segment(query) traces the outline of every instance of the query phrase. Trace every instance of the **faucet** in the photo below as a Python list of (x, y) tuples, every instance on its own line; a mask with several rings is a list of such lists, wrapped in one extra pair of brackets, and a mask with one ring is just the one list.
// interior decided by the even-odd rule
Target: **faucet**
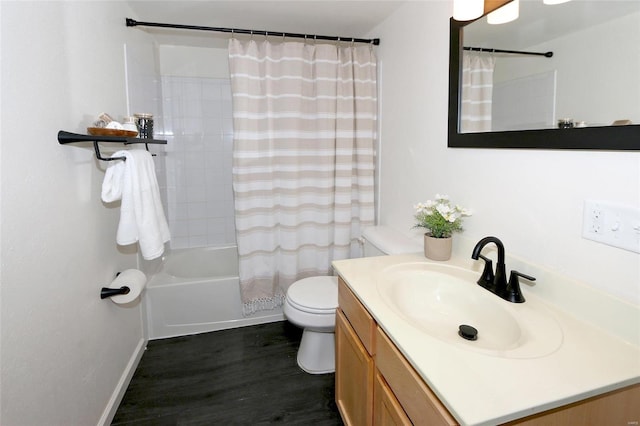
[[(485, 261), (484, 269), (481, 276), (477, 282), (479, 285), (500, 297), (510, 302), (517, 303), (523, 303), (525, 299), (521, 292), (519, 284), (519, 276), (531, 281), (535, 281), (535, 278), (521, 273), (512, 269), (510, 276), (509, 281), (506, 280), (505, 256), (505, 251), (503, 243), (497, 238), (492, 236), (488, 236), (480, 240), (474, 248), (471, 257), (476, 260), (481, 259)], [(496, 268), (494, 273), (491, 259), (489, 259), (481, 254), (482, 249), (489, 243), (494, 243), (498, 250), (498, 256)]]

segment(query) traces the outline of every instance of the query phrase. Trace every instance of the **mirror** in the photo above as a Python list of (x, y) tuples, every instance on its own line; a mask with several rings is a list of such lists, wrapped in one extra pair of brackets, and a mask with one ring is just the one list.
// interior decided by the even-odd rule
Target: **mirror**
[[(520, 18), (510, 23), (499, 25), (488, 25), (485, 17), (471, 22), (460, 22), (452, 19), (450, 23), (449, 147), (632, 150), (640, 150), (640, 36), (640, 2), (618, 1), (573, 1), (558, 5), (543, 5), (542, 0), (520, 1)], [(462, 130), (460, 119), (463, 44), (468, 47), (476, 47), (539, 52), (555, 51), (553, 57), (493, 53), (480, 55), (495, 57), (493, 80), (495, 114), (488, 113), (490, 123), (482, 130)], [(597, 44), (583, 38), (589, 36), (598, 40), (605, 37), (591, 34), (601, 27), (605, 30), (608, 38), (614, 33), (614, 41), (598, 50)], [(526, 112), (514, 123), (505, 122), (500, 112)], [(526, 91), (546, 94), (531, 104), (523, 101)], [(558, 128), (558, 118), (570, 118), (576, 127), (570, 128)], [(612, 125), (613, 120), (632, 119), (633, 125)], [(510, 93), (519, 93), (516, 97), (500, 105), (500, 99), (508, 98)], [(585, 68), (592, 69), (596, 77), (587, 79)], [(545, 91), (538, 86), (531, 86), (531, 81), (549, 89)], [(587, 30), (574, 26), (581, 22), (586, 26)], [(549, 35), (549, 40), (540, 39), (539, 35)], [(585, 64), (579, 63), (578, 58), (589, 61)], [(625, 75), (631, 81), (620, 82)], [(595, 16), (598, 21), (589, 20), (589, 16)], [(623, 29), (622, 24), (629, 24), (629, 29)], [(571, 86), (578, 89), (571, 94)]]

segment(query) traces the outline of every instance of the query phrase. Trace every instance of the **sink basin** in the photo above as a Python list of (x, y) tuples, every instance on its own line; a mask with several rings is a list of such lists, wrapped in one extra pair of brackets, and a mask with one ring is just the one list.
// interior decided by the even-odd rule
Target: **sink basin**
[[(394, 312), (411, 326), (432, 337), (463, 348), (491, 355), (512, 358), (532, 358), (546, 356), (559, 348), (563, 339), (562, 330), (549, 309), (533, 297), (529, 297), (526, 302), (517, 304), (505, 301), (476, 284), (479, 272), (448, 265), (423, 262), (412, 262), (392, 266), (384, 269), (378, 279), (377, 288), (384, 301)], [(458, 334), (460, 325), (467, 325), (477, 329), (477, 340), (468, 340)]]

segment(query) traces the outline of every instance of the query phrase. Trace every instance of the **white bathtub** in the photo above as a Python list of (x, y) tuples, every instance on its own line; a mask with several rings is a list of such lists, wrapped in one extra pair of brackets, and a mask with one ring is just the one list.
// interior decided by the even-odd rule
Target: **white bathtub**
[(239, 286), (237, 249), (234, 245), (230, 247), (212, 247), (174, 250), (163, 259), (160, 271), (151, 277), (145, 291), (145, 302), (149, 340), (220, 330), (275, 321), (285, 320), (281, 308), (259, 312), (247, 318), (243, 317)]

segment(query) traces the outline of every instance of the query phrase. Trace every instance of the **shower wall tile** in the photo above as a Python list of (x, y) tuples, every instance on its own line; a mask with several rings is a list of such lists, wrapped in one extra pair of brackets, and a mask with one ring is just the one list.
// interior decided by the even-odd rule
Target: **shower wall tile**
[(165, 151), (165, 165), (159, 178), (172, 235), (171, 248), (179, 248), (235, 244), (235, 227), (231, 171), (233, 137), (230, 81), (226, 79), (214, 79), (190, 77), (163, 76), (162, 80), (163, 118), (165, 137), (168, 141)]
[(207, 236), (207, 219), (190, 219), (188, 223), (189, 233), (189, 238), (200, 236)]
[(170, 246), (175, 249), (184, 248), (189, 248), (190, 246), (188, 237), (177, 237), (173, 235), (172, 234), (171, 239)]
[(208, 192), (208, 188), (203, 185), (191, 186), (186, 185), (186, 189), (187, 193), (187, 203), (197, 203), (206, 202), (208, 196), (209, 196)]
[(208, 245), (208, 241), (206, 236), (195, 236), (193, 237), (189, 237), (189, 240), (188, 247), (202, 247), (210, 245), (209, 243)]
[(189, 218), (189, 207), (188, 203), (174, 203), (175, 205), (173, 210), (174, 214), (174, 219), (180, 221), (187, 221)]
[(207, 203), (203, 202), (201, 203), (188, 203), (188, 219), (191, 220), (199, 219), (208, 218)]
[(170, 220), (170, 225), (172, 228), (173, 233), (175, 233), (174, 237), (188, 237), (189, 235), (189, 222), (185, 220), (178, 220), (174, 221)]

